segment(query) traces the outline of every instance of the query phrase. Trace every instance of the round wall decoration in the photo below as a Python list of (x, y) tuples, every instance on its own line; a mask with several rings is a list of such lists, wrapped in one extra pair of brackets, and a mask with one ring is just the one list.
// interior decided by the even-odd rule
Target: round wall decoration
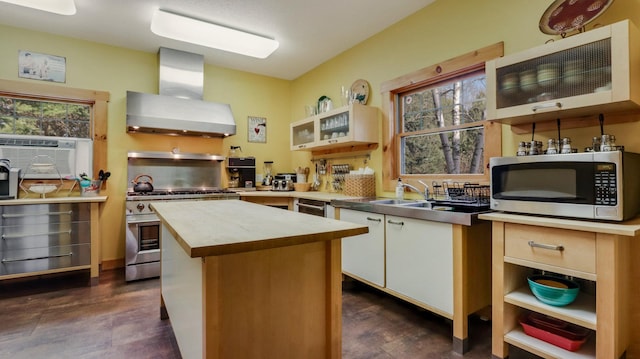
[(566, 33), (581, 29), (600, 15), (609, 7), (614, 0), (555, 0), (544, 13), (539, 23), (539, 28), (543, 33), (553, 35), (560, 35), (564, 37)]
[(358, 103), (366, 105), (368, 100), (370, 89), (369, 83), (365, 80), (361, 79), (357, 79), (351, 86), (351, 97), (354, 103)]

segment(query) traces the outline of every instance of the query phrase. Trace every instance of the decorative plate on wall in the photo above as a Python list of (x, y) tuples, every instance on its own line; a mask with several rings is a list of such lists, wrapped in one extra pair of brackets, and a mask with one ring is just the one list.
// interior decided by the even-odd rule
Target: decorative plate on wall
[(543, 15), (539, 23), (539, 28), (543, 33), (553, 35), (562, 35), (563, 37), (570, 32), (581, 29), (600, 15), (609, 7), (614, 0), (555, 0), (549, 7)]
[(352, 84), (351, 89), (351, 97), (354, 103), (359, 103), (365, 105), (367, 104), (369, 95), (370, 87), (367, 81), (362, 79), (358, 79)]

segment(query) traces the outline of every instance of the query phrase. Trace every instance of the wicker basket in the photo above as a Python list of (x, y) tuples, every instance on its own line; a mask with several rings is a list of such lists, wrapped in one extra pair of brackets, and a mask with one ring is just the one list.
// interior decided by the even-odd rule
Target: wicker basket
[(346, 174), (345, 177), (345, 181), (343, 194), (348, 196), (361, 197), (375, 197), (375, 176), (372, 174)]

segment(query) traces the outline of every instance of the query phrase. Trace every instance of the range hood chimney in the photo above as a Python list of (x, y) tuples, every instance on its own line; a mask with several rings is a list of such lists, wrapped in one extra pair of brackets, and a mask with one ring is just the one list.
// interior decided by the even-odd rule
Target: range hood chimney
[(127, 91), (127, 133), (150, 133), (212, 137), (224, 137), (236, 134), (236, 126), (230, 106), (226, 104), (203, 101), (204, 65), (204, 57), (200, 55), (166, 48), (159, 48), (159, 95)]

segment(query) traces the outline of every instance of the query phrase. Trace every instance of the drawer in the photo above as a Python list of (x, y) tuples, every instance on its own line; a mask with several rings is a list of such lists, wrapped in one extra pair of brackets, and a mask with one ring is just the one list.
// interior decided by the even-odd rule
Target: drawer
[(49, 270), (72, 267), (90, 265), (91, 255), (91, 248), (90, 244), (82, 244), (78, 245), (68, 245), (55, 247), (8, 251), (0, 252), (1, 257), (0, 262), (0, 276), (5, 275), (45, 271)]
[(65, 223), (83, 221), (90, 221), (90, 204), (86, 203), (61, 203), (59, 204), (38, 204), (7, 206), (0, 206), (0, 226), (29, 225), (47, 223)]
[[(596, 274), (596, 244), (595, 233), (570, 230), (505, 223), (505, 257), (509, 257), (549, 265), (589, 273)], [(560, 245), (562, 250), (553, 248)]]
[(90, 222), (79, 222), (62, 224), (58, 223), (46, 224), (39, 224), (28, 226), (12, 226), (0, 228), (0, 250), (4, 251), (13, 250), (20, 250), (24, 249), (90, 243)]

